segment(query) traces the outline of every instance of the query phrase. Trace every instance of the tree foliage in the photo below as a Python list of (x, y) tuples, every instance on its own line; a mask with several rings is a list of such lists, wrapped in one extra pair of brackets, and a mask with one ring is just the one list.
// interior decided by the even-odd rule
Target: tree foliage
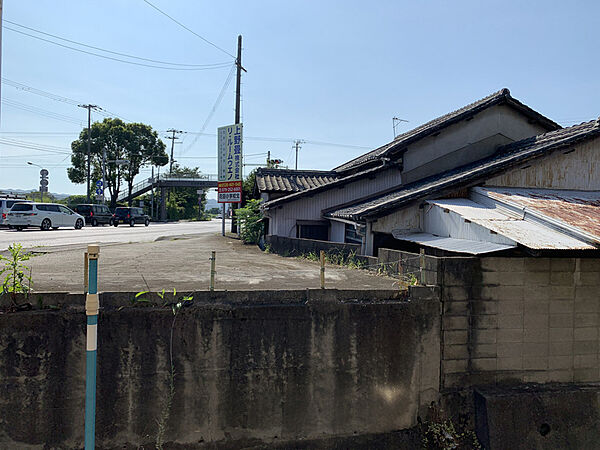
[[(191, 188), (181, 188), (173, 189), (167, 196), (167, 215), (170, 220), (189, 219), (197, 218), (201, 220), (204, 216), (204, 209), (206, 202), (206, 189), (201, 196), (201, 204), (199, 204), (199, 200), (197, 188), (189, 187)], [(172, 173), (173, 177), (200, 177), (202, 174), (198, 168), (183, 167), (174, 163)]]
[(245, 206), (234, 211), (240, 225), (240, 236), (245, 243), (258, 244), (263, 230), (263, 224), (261, 220), (262, 214), (260, 207), (261, 200), (251, 199), (247, 201)]
[[(103, 152), (106, 152), (106, 173), (106, 181), (105, 192), (109, 193), (111, 209), (116, 205), (116, 200), (121, 190), (122, 183), (126, 183), (129, 190), (133, 187), (135, 176), (139, 174), (141, 168), (150, 164), (160, 166), (166, 165), (169, 159), (165, 149), (165, 145), (159, 138), (157, 133), (148, 125), (140, 123), (126, 123), (119, 119), (106, 118), (101, 122), (94, 122), (91, 127), (90, 151), (91, 177), (93, 183), (102, 179), (102, 164)], [(87, 127), (81, 131), (79, 138), (72, 143), (71, 167), (67, 169), (68, 178), (74, 183), (81, 184), (86, 182), (87, 174)], [(115, 160), (128, 160), (129, 164), (123, 165), (114, 164)]]

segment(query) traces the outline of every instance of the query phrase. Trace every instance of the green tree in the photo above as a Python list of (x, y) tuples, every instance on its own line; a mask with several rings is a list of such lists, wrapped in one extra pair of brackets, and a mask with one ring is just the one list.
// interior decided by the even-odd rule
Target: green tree
[(260, 207), (261, 200), (254, 199), (250, 199), (243, 208), (238, 209), (234, 211), (240, 225), (240, 235), (244, 243), (258, 244), (263, 231), (262, 214)]
[[(167, 214), (170, 220), (191, 219), (195, 218), (200, 219), (204, 219), (204, 209), (206, 202), (206, 189), (201, 195), (200, 205), (198, 195), (197, 188), (178, 188), (173, 190), (167, 197)], [(173, 177), (200, 177), (202, 174), (198, 168), (183, 167), (177, 164), (173, 164)]]
[(243, 200), (244, 206), (248, 200), (253, 199), (259, 199), (260, 195), (256, 196), (254, 191), (254, 187), (256, 178), (256, 169), (253, 169), (243, 182), (242, 186)]
[[(111, 208), (114, 208), (123, 182), (127, 183), (129, 189), (132, 188), (135, 175), (139, 174), (140, 168), (148, 164), (165, 165), (168, 161), (168, 156), (165, 151), (165, 144), (159, 139), (157, 134), (150, 126), (138, 123), (126, 123), (119, 119), (106, 118), (101, 122), (95, 122), (91, 128), (90, 162), (92, 173), (92, 181), (102, 180), (102, 158), (105, 150), (107, 161), (124, 160), (130, 160), (129, 164), (124, 166), (106, 162), (106, 183), (105, 190), (109, 195)], [(86, 182), (87, 174), (87, 128), (83, 128), (77, 140), (72, 142), (71, 167), (67, 169), (68, 178), (74, 183), (81, 184)]]

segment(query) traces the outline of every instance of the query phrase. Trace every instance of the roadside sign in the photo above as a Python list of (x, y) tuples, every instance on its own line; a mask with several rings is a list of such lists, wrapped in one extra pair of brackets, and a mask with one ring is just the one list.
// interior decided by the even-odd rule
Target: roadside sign
[(43, 177), (43, 178), (48, 176), (49, 175), (49, 171), (46, 169), (41, 169), (40, 172), (40, 176)]
[(242, 160), (243, 124), (235, 124), (218, 128), (217, 138), (218, 144), (218, 203), (240, 203), (242, 199)]
[(96, 189), (96, 193), (99, 197), (100, 196), (103, 194), (103, 189), (99, 188)]
[(45, 187), (48, 186), (49, 182), (48, 179), (44, 178), (40, 179), (40, 185)]
[(96, 185), (98, 188), (102, 188), (103, 184), (102, 180), (98, 180), (96, 183)]
[(42, 192), (48, 192), (48, 187), (46, 186), (40, 186), (40, 187), (39, 191)]

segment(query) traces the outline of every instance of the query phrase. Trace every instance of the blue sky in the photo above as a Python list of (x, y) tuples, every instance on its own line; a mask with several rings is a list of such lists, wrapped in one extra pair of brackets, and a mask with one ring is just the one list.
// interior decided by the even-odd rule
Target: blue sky
[[(450, 1), (254, 1), (206, 2), (187, 0), (150, 0), (152, 3), (231, 54), (235, 54), (238, 33), (243, 35), (243, 65), (249, 70), (243, 77), (243, 117), (247, 163), (264, 161), (266, 151), (293, 167), (292, 139), (306, 139), (300, 151), (299, 168), (329, 169), (392, 139), (392, 116), (409, 120), (398, 129), (404, 131), (507, 86), (513, 96), (565, 126), (600, 116), (599, 63), (597, 56), (597, 31), (600, 27), (600, 5), (596, 2)], [(3, 33), (2, 78), (77, 101), (96, 104), (128, 120), (148, 123), (163, 136), (168, 128), (200, 132), (229, 74), (229, 68), (197, 71), (173, 71), (126, 64), (75, 52), (4, 29)], [(95, 1), (5, 0), (4, 5), (4, 26), (34, 34), (7, 21), (101, 48), (145, 58), (187, 64), (234, 63), (232, 58), (170, 21), (142, 0), (115, 0)], [(25, 164), (28, 160), (49, 168), (51, 192), (84, 193), (84, 186), (71, 184), (66, 175), (70, 143), (86, 123), (86, 111), (71, 104), (52, 100), (3, 83), (0, 131), (0, 188), (36, 189), (39, 169)], [(183, 165), (199, 167), (204, 173), (216, 173), (216, 137), (187, 133), (176, 147), (175, 158)], [(214, 134), (217, 127), (234, 122), (234, 85), (232, 81), (204, 133)], [(33, 112), (32, 107), (60, 114), (60, 120)], [(34, 143), (56, 154), (14, 146), (15, 142), (26, 147)], [(283, 138), (279, 140), (259, 140), (250, 138)], [(347, 145), (330, 147), (322, 142)]]

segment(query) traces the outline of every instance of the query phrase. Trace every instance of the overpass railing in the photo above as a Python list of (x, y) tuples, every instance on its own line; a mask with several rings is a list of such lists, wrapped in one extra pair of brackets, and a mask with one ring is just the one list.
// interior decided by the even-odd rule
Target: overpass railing
[[(150, 177), (133, 185), (131, 193), (132, 197), (139, 195), (138, 193), (149, 190), (160, 182), (175, 182), (182, 181), (193, 182), (218, 181), (218, 175), (214, 174), (202, 174), (199, 176), (173, 176), (166, 174), (162, 174), (159, 176)], [(117, 201), (121, 201), (129, 197), (129, 193), (127, 188), (118, 195)]]

